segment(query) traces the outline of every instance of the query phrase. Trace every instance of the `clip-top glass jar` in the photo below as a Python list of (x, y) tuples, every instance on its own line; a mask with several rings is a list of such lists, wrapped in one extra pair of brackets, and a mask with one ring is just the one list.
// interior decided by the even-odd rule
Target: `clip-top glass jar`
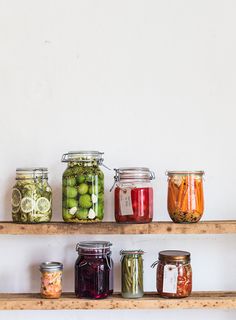
[(115, 194), (115, 218), (117, 222), (136, 223), (147, 223), (152, 221), (153, 215), (153, 190), (151, 182), (155, 177), (154, 173), (147, 168), (135, 167), (128, 167), (126, 168), (120, 168), (115, 170), (116, 174), (114, 178), (116, 183)]
[(121, 293), (123, 298), (140, 298), (144, 295), (143, 286), (143, 257), (144, 251), (140, 250), (120, 250), (121, 258)]
[(41, 294), (42, 298), (51, 299), (55, 299), (60, 298), (62, 291), (62, 274), (63, 266), (61, 263), (57, 262), (45, 262), (40, 265), (41, 277)]
[(113, 293), (113, 262), (111, 256), (111, 252), (110, 248), (112, 244), (106, 241), (92, 241), (88, 242), (84, 241), (77, 244), (76, 249), (79, 255), (76, 261), (75, 266), (75, 293), (78, 298), (85, 298), (100, 299), (105, 298)]
[(12, 190), (12, 196), (11, 200), (12, 206), (12, 218), (14, 222), (23, 223), (33, 223), (50, 222), (52, 215), (52, 190), (48, 182), (48, 170), (45, 168), (17, 168), (16, 171), (16, 183)]
[(167, 171), (168, 179), (168, 210), (170, 217), (174, 222), (179, 223), (184, 223), (182, 222), (191, 223), (198, 222), (201, 218), (203, 214), (204, 208), (203, 180), (204, 171)]
[(181, 298), (186, 297), (190, 295), (192, 290), (192, 270), (190, 262), (190, 253), (185, 251), (173, 250), (167, 250), (159, 252), (159, 261), (155, 262), (152, 266), (153, 267), (157, 264), (157, 291), (161, 297), (170, 298)]
[(65, 222), (98, 222), (103, 220), (104, 212), (104, 175), (99, 166), (103, 161), (103, 153), (96, 151), (77, 151), (75, 152), (70, 152), (63, 155), (62, 162), (67, 162), (68, 166), (63, 175), (63, 218)]

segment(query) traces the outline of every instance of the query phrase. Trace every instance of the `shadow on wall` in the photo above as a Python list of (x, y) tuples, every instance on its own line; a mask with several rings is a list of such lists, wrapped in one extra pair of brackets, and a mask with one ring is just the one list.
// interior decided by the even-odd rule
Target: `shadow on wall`
[(11, 199), (12, 189), (15, 184), (15, 177), (16, 176), (12, 175), (10, 176), (9, 176), (7, 180), (6, 180), (4, 184), (5, 188), (4, 189), (5, 191), (3, 201), (3, 206), (4, 210), (3, 215), (3, 220), (6, 221), (12, 220), (11, 207)]

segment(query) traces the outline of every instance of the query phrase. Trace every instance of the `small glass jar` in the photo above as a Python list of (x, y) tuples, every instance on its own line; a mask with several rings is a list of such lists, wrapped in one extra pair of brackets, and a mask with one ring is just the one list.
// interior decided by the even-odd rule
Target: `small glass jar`
[(192, 270), (190, 262), (190, 254), (189, 252), (174, 250), (167, 250), (159, 252), (159, 260), (152, 265), (154, 267), (157, 263), (157, 291), (161, 297), (168, 298), (182, 298), (187, 297), (191, 294), (192, 288)]
[(42, 298), (51, 299), (55, 299), (60, 298), (62, 291), (62, 274), (63, 266), (61, 263), (57, 262), (45, 262), (40, 265), (41, 277), (41, 296)]
[(139, 298), (143, 297), (144, 293), (143, 288), (143, 257), (144, 251), (140, 250), (120, 250), (121, 258), (121, 293), (123, 298)]
[(110, 242), (102, 241), (92, 241), (88, 242), (84, 241), (77, 244), (76, 249), (79, 255), (76, 261), (75, 266), (75, 293), (78, 298), (83, 298), (100, 299), (105, 298), (113, 293), (113, 262), (111, 256), (111, 252), (110, 248), (112, 244)]
[(169, 215), (173, 222), (180, 223), (194, 223), (199, 221), (203, 215), (204, 209), (203, 179), (204, 171), (167, 171), (168, 179), (168, 198), (167, 202)]
[(48, 172), (47, 168), (20, 168), (16, 170), (16, 183), (12, 190), (12, 196), (11, 200), (12, 208), (12, 216), (13, 222), (24, 223), (33, 223), (50, 222), (52, 215), (52, 190), (48, 182)]
[(115, 216), (116, 222), (127, 223), (148, 223), (152, 221), (153, 215), (153, 190), (151, 182), (155, 177), (154, 173), (147, 168), (133, 167), (128, 168), (122, 168), (116, 169), (116, 174), (114, 178), (116, 186), (115, 189)]
[(65, 222), (99, 222), (103, 220), (104, 212), (104, 175), (99, 166), (103, 163), (103, 153), (96, 151), (75, 151), (63, 155), (62, 162), (67, 162), (68, 166), (63, 175), (63, 192), (62, 196), (63, 200), (63, 210), (62, 214)]

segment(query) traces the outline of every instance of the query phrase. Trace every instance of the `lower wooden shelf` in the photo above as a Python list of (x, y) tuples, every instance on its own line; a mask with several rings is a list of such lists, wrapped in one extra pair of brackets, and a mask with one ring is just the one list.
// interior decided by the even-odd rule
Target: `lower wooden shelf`
[(106, 299), (100, 300), (76, 299), (73, 293), (64, 293), (60, 299), (42, 299), (39, 294), (5, 294), (7, 293), (0, 294), (0, 310), (67, 310), (90, 310), (99, 309), (103, 310), (108, 309), (186, 309), (205, 308), (228, 309), (236, 309), (236, 292), (193, 292), (190, 297), (181, 299), (165, 299), (161, 298), (155, 293), (146, 293), (142, 299), (123, 299), (120, 294), (115, 294)]

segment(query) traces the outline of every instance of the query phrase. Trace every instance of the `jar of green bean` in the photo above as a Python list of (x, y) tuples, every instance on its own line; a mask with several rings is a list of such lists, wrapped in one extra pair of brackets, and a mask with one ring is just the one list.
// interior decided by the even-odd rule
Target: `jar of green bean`
[(144, 251), (140, 250), (120, 250), (121, 258), (121, 293), (123, 298), (140, 298), (144, 295), (143, 286), (143, 257)]

